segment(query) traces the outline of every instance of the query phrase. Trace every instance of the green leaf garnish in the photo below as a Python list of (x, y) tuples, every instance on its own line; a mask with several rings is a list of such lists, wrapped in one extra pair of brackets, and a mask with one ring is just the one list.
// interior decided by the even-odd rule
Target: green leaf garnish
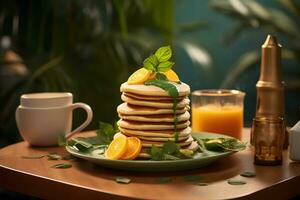
[(67, 163), (63, 163), (61, 164), (57, 164), (52, 166), (52, 168), (63, 169), (71, 168), (72, 166), (72, 165)]
[(247, 177), (251, 178), (249, 177), (255, 177), (256, 175), (254, 172), (246, 171), (242, 173), (241, 172), (240, 176)]
[(170, 47), (171, 46), (162, 46), (164, 47), (160, 47), (155, 53), (155, 57), (156, 56), (158, 61), (160, 62), (164, 62), (169, 60), (170, 59), (172, 55), (172, 51)]
[(160, 184), (164, 184), (168, 183), (172, 181), (171, 177), (159, 177), (155, 179), (155, 182)]
[(165, 72), (169, 70), (173, 67), (175, 63), (170, 61), (166, 61), (161, 63), (160, 63), (157, 68), (159, 72)]
[(53, 154), (48, 154), (47, 156), (49, 161), (50, 160), (62, 160), (63, 158), (64, 157), (60, 155), (55, 153), (51, 153)]
[(162, 148), (158, 147), (154, 145), (151, 148), (149, 152), (152, 160), (160, 161), (161, 160), (172, 160), (187, 159), (192, 157), (190, 156), (186, 156), (180, 152), (180, 148), (178, 144), (177, 144), (173, 141), (169, 141), (165, 142)]
[(21, 158), (26, 159), (40, 159), (46, 156), (47, 155), (27, 155), (25, 156), (21, 156)]
[(72, 139), (68, 141), (68, 146), (72, 146), (73, 148), (83, 152), (87, 151), (91, 149), (93, 145), (85, 140), (87, 139), (82, 137), (78, 137), (76, 138), (72, 138)]
[(235, 180), (231, 179), (226, 181), (228, 182), (227, 183), (231, 185), (242, 185), (246, 184), (246, 181), (239, 180)]
[(144, 85), (153, 85), (162, 89), (168, 92), (169, 95), (174, 99), (176, 99), (179, 95), (178, 91), (176, 87), (176, 86), (169, 82), (162, 80), (157, 80), (153, 79), (155, 80), (149, 80), (145, 81)]
[(129, 184), (131, 181), (131, 179), (126, 177), (118, 176), (119, 177), (115, 177), (115, 181), (118, 183)]
[(201, 186), (208, 186), (208, 183), (204, 182), (197, 182), (196, 185)]
[(145, 69), (149, 70), (153, 72), (159, 73), (160, 72), (165, 72), (169, 70), (173, 67), (175, 63), (168, 60), (170, 59), (172, 55), (172, 51), (170, 47), (171, 46), (163, 46), (165, 47), (161, 47), (155, 52), (154, 56), (153, 54), (144, 60), (143, 64)]
[(168, 81), (168, 80), (165, 74), (160, 73), (156, 73), (155, 78), (157, 79), (155, 80), (167, 81)]
[(228, 151), (240, 151), (245, 149), (246, 148), (246, 144), (242, 142), (237, 139), (233, 138), (222, 138), (204, 139), (200, 139), (196, 137), (193, 138), (198, 142), (199, 146), (202, 151), (203, 152), (207, 151), (206, 150), (219, 152)]
[(104, 122), (99, 122), (99, 128), (96, 133), (97, 133), (97, 137), (99, 138), (101, 144), (110, 144), (113, 139), (113, 138), (116, 133), (116, 127), (115, 127), (108, 123)]
[(148, 70), (153, 71), (157, 71), (157, 67), (159, 64), (159, 62), (156, 56), (154, 55), (150, 55), (149, 57), (145, 59), (143, 63), (145, 69), (146, 68)]

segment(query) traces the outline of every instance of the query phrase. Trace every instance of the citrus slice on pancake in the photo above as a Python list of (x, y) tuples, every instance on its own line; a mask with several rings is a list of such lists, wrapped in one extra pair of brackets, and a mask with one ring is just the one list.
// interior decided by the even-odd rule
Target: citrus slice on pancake
[(126, 151), (121, 158), (121, 159), (128, 160), (132, 160), (136, 158), (139, 154), (141, 150), (142, 146), (141, 140), (139, 138), (135, 137), (128, 137), (127, 140), (127, 149)]
[(171, 69), (165, 72), (164, 73), (168, 79), (169, 80), (175, 82), (176, 82), (180, 81), (178, 75)]
[(144, 68), (141, 68), (139, 69), (132, 74), (128, 79), (127, 83), (130, 84), (142, 84), (150, 77), (151, 73), (152, 72)]
[(108, 148), (105, 153), (105, 157), (115, 160), (119, 159), (123, 156), (127, 149), (127, 137), (123, 135), (119, 135), (121, 136), (115, 138), (110, 144)]

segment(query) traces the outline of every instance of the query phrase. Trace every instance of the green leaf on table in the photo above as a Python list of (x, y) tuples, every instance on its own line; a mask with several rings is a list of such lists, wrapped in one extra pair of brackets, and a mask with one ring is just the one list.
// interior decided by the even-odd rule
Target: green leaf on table
[(71, 164), (65, 163), (59, 163), (61, 164), (56, 164), (52, 166), (51, 167), (51, 168), (64, 169), (70, 168), (73, 166)]
[(165, 72), (169, 70), (173, 67), (175, 63), (170, 61), (166, 61), (161, 63), (157, 66), (158, 71), (161, 72)]
[(26, 156), (21, 156), (21, 158), (26, 159), (40, 159), (46, 156), (47, 155), (24, 155)]
[(168, 183), (172, 181), (171, 177), (159, 177), (155, 179), (155, 182), (160, 184), (164, 184)]
[(117, 176), (116, 178), (115, 176), (115, 181), (118, 183), (129, 184), (131, 181), (131, 179), (126, 177), (121, 176)]
[(231, 180), (227, 180), (227, 183), (231, 185), (242, 185), (246, 184), (246, 181), (239, 180), (229, 179)]
[(100, 141), (99, 140), (99, 144), (110, 144), (113, 139), (113, 138), (116, 133), (116, 127), (115, 127), (108, 123), (104, 122), (99, 122), (99, 128), (96, 133), (97, 133), (97, 136)]
[(172, 51), (170, 46), (162, 46), (164, 47), (160, 47), (155, 53), (155, 55), (157, 59), (159, 62), (163, 62), (167, 61), (171, 58), (172, 54)]
[(240, 176), (247, 177), (251, 178), (249, 177), (255, 177), (256, 175), (254, 172), (246, 171), (242, 173), (241, 172)]
[(194, 184), (197, 184), (195, 185), (202, 186), (208, 186), (208, 183), (204, 182), (198, 182)]
[(156, 56), (154, 55), (150, 55), (149, 57), (144, 60), (143, 64), (145, 69), (152, 71), (157, 71), (157, 67), (159, 63), (159, 62)]
[(53, 154), (48, 154), (47, 156), (49, 161), (50, 160), (62, 160), (63, 158), (64, 157), (60, 155), (55, 153), (51, 153)]

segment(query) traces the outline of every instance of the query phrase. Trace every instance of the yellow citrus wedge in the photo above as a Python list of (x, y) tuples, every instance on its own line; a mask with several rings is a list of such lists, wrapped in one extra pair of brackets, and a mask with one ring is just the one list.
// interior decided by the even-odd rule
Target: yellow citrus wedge
[(175, 82), (176, 82), (180, 81), (178, 75), (171, 69), (163, 73), (167, 76), (168, 80)]
[(109, 158), (110, 159), (116, 160), (121, 158), (126, 151), (127, 149), (127, 137), (123, 135), (120, 136), (115, 138), (110, 144), (108, 148), (105, 153), (105, 157)]
[(148, 70), (144, 68), (140, 68), (142, 69), (139, 69), (132, 74), (128, 79), (127, 83), (130, 84), (141, 84), (145, 82), (147, 79), (148, 81), (149, 76), (151, 75), (151, 71)]
[(128, 137), (127, 140), (128, 144), (127, 142), (127, 149), (126, 151), (121, 158), (125, 160), (132, 160), (136, 158), (139, 154), (141, 150), (142, 146), (142, 144), (139, 138), (135, 137)]

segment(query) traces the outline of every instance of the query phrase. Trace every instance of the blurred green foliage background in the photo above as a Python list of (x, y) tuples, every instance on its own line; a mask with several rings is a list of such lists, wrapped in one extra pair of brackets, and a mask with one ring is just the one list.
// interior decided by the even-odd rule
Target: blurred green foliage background
[[(182, 80), (190, 85), (192, 90), (210, 88), (236, 88), (246, 92), (245, 107), (245, 125), (249, 126), (255, 111), (255, 85), (259, 73), (260, 47), (268, 33), (275, 34), (283, 46), (283, 72), (286, 83), (286, 115), (288, 126), (299, 120), (300, 84), (300, 4), (293, 0), (281, 0), (277, 1), (233, 0), (200, 1), (196, 0), (98, 0), (46, 0), (42, 1), (34, 0), (23, 1), (19, 0), (2, 0), (0, 6), (0, 147), (20, 140), (15, 121), (15, 112), (21, 94), (35, 92), (73, 92), (75, 102), (80, 101), (91, 105), (94, 111), (94, 119), (88, 129), (97, 129), (99, 120), (112, 122), (117, 119), (116, 107), (121, 102), (120, 98), (119, 87), (122, 82), (126, 81), (129, 75), (141, 66), (143, 59), (160, 46), (170, 44), (174, 52), (175, 68)], [(75, 111), (74, 127), (85, 118), (83, 112)]]

